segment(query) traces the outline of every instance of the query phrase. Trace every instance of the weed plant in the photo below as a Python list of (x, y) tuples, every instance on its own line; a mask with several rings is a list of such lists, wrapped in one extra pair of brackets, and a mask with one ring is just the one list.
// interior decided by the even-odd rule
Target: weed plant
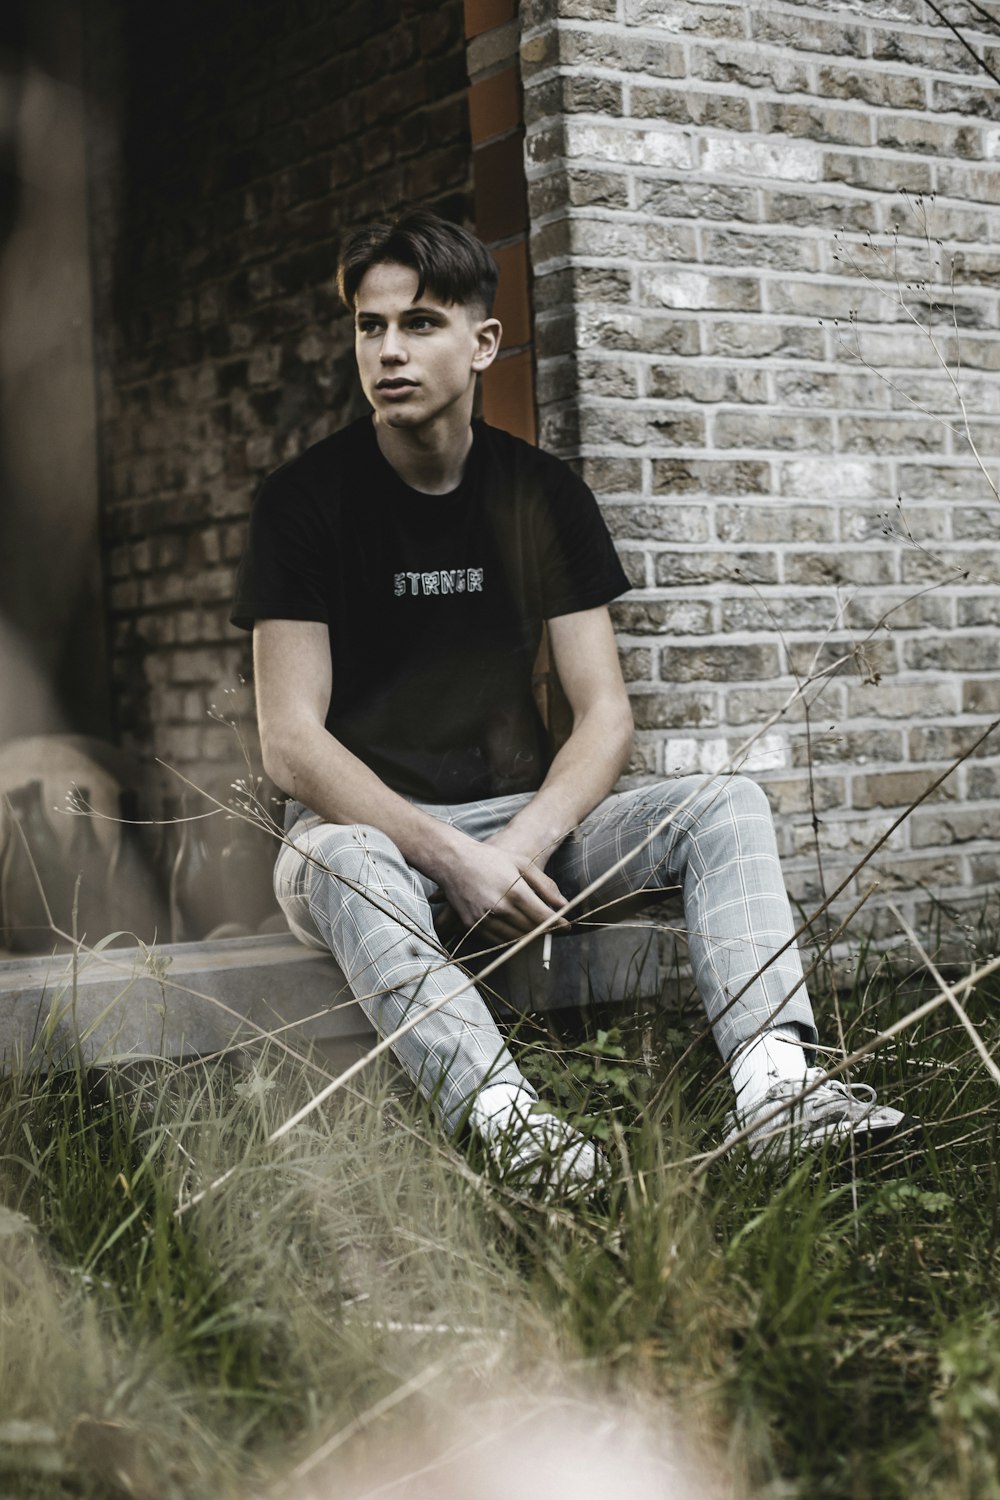
[[(997, 1318), (998, 1177), (996, 1084), (953, 1011), (946, 1004), (868, 1061), (857, 1074), (926, 1122), (926, 1150), (903, 1152), (878, 1172), (840, 1155), (782, 1168), (735, 1155), (704, 1163), (719, 1142), (729, 1091), (712, 1045), (675, 1013), (594, 1015), (568, 1043), (526, 1031), (520, 1038), (525, 1069), (566, 1114), (594, 1119), (614, 1167), (607, 1201), (553, 1209), (489, 1180), (463, 1143), (449, 1143), (395, 1076), (374, 1066), (274, 1144), (267, 1138), (327, 1080), (320, 1061), (266, 1047), (224, 1059), (7, 1077), (0, 1086), (0, 1496), (25, 1497), (203, 1497), (493, 1494), (467, 1477), (486, 1441), (511, 1455), (532, 1412), (599, 1412), (613, 1442), (623, 1423), (640, 1418), (666, 1479), (649, 1494), (955, 1500), (1000, 1498), (1000, 1325)], [(840, 1005), (848, 1048), (910, 1013), (933, 991), (888, 958), (865, 957)], [(965, 997), (965, 1009), (991, 1056), (997, 1050), (997, 977)], [(442, 1444), (461, 1478), (449, 1490)], [(676, 1466), (700, 1476), (680, 1489)]]

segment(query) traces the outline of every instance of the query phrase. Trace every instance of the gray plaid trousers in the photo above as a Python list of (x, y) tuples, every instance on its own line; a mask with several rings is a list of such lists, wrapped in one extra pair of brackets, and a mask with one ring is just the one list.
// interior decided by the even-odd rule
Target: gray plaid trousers
[[(572, 916), (601, 920), (607, 905), (638, 894), (681, 890), (691, 963), (706, 1014), (723, 1058), (768, 1024), (797, 1024), (807, 1046), (818, 1039), (805, 986), (787, 998), (803, 976), (795, 944), (773, 959), (794, 930), (780, 869), (770, 808), (760, 786), (743, 776), (735, 776), (681, 777), (607, 797), (553, 853), (546, 868), (568, 900), (633, 854)], [(433, 928), (434, 883), (409, 866), (387, 834), (368, 826), (327, 824), (300, 804), (291, 803), (285, 844), (275, 866), (275, 891), (293, 933), (305, 943), (332, 951), (363, 1011), (382, 1036), (459, 988), (468, 977), (441, 946)], [(504, 1044), (484, 997), (472, 986), (417, 1023), (393, 1048), (401, 1065), (435, 1104), (448, 1130), (460, 1123), (475, 1092), (486, 1082), (510, 1083), (537, 1097)], [(482, 841), (501, 829), (531, 798), (526, 794), (456, 805), (416, 805)]]

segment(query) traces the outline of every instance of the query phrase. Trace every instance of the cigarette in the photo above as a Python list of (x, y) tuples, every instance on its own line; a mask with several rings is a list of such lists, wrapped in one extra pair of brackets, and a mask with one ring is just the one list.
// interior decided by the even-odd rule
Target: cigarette
[(547, 931), (544, 936), (543, 940), (542, 959), (542, 966), (545, 971), (550, 968), (552, 945), (552, 931)]

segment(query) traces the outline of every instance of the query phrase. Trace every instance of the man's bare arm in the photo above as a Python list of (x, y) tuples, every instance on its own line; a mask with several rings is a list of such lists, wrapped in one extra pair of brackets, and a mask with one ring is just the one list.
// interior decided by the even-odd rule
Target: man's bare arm
[(633, 737), (632, 713), (622, 677), (614, 634), (607, 608), (601, 607), (554, 618), (548, 622), (553, 661), (574, 717), (571, 734), (554, 759), (540, 789), (529, 804), (490, 842), (530, 857), (542, 868), (554, 848), (611, 790), (628, 761)]
[(482, 844), (414, 806), (390, 788), (324, 727), (330, 697), (332, 673), (328, 629), (323, 623), (270, 619), (257, 621), (254, 630), (254, 665), (258, 721), (265, 770), (274, 782), (330, 822), (378, 827), (392, 839), (408, 863), (438, 883), (463, 927), (469, 928), (490, 912), (489, 933), (500, 939), (531, 929), (564, 903), (560, 891), (528, 854)]

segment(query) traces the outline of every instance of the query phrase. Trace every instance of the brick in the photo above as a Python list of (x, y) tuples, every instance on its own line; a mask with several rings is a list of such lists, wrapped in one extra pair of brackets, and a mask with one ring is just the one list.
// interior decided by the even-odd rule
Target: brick
[[(796, 696), (793, 685), (786, 689), (760, 686), (731, 688), (726, 694), (725, 709), (725, 723), (736, 726), (762, 722), (777, 714), (779, 723), (798, 723), (804, 718), (805, 708), (801, 694)], [(818, 686), (820, 690), (819, 705), (813, 707), (812, 713), (826, 719), (838, 718), (843, 702), (843, 691), (838, 684), (828, 681), (810, 688), (809, 699), (812, 704)]]
[(743, 36), (743, 18), (740, 6), (697, 3), (697, 0), (625, 0), (625, 19), (628, 24), (663, 27), (672, 33), (687, 31), (695, 32), (701, 37)]
[(724, 94), (698, 93), (679, 85), (663, 85), (647, 86), (635, 84), (629, 91), (629, 114), (636, 118), (657, 118), (679, 124), (690, 124), (722, 130), (748, 131), (753, 128), (749, 101)]
[(969, 800), (983, 800), (995, 803), (1000, 799), (1000, 764), (973, 764), (968, 766), (966, 773), (966, 793)]
[(841, 547), (831, 552), (798, 552), (786, 554), (785, 563), (785, 582), (792, 584), (815, 586), (819, 584), (841, 585), (848, 584), (874, 586), (897, 582), (895, 559), (889, 551)]
[(694, 260), (697, 253), (694, 231), (689, 225), (653, 224), (643, 225), (627, 222), (618, 222), (581, 215), (570, 220), (570, 249), (580, 255), (618, 260), (648, 260), (660, 262), (670, 260)]
[(771, 484), (770, 463), (748, 460), (726, 461), (677, 458), (673, 459), (654, 459), (652, 467), (652, 488), (654, 494), (694, 494), (750, 495), (769, 492)]
[(830, 508), (809, 507), (797, 505), (763, 505), (756, 503), (736, 506), (720, 506), (716, 513), (716, 532), (720, 541), (727, 543), (770, 543), (777, 537), (787, 542), (819, 542), (833, 540), (835, 532), (835, 512)]
[(568, 27), (559, 31), (560, 60), (566, 67), (583, 67), (591, 65), (632, 75), (647, 74), (653, 76), (682, 78), (686, 74), (684, 46), (659, 38), (636, 37), (600, 30), (586, 30)]
[(675, 689), (667, 694), (633, 693), (630, 700), (637, 729), (667, 729), (695, 727), (715, 727), (719, 722), (719, 695), (713, 691), (687, 691)]
[[(939, 855), (922, 859), (906, 856), (904, 860), (895, 859), (885, 864), (877, 857), (866, 869), (871, 878), (878, 880), (880, 889), (888, 891), (903, 891), (916, 885), (928, 889), (939, 890), (943, 887), (962, 885), (966, 883), (963, 874), (963, 861), (957, 857)], [(922, 924), (917, 922), (918, 931)]]
[(570, 348), (575, 343), (584, 348), (597, 346), (612, 350), (623, 350), (661, 355), (668, 354), (697, 354), (700, 349), (700, 330), (697, 323), (648, 312), (630, 313), (617, 309), (610, 313), (584, 305), (578, 310), (574, 325), (570, 329)]
[(792, 765), (806, 768), (809, 764), (858, 766), (873, 762), (898, 762), (904, 759), (903, 734), (897, 730), (869, 729), (854, 732), (836, 727), (815, 729), (808, 738), (804, 735), (791, 737)]
[[(952, 724), (912, 728), (908, 733), (909, 756), (911, 761), (929, 762), (947, 765), (968, 754), (970, 760), (995, 756), (998, 748), (996, 733), (987, 736), (975, 751), (971, 750), (987, 729), (987, 724), (958, 725)], [(970, 712), (968, 706), (963, 701), (963, 711)], [(971, 684), (963, 684), (966, 689)]]
[(900, 561), (901, 580), (912, 585), (954, 583), (970, 580), (974, 585), (1000, 583), (1000, 567), (997, 560), (987, 553), (960, 550), (956, 547), (938, 544), (933, 552), (928, 549), (903, 552)]
[(784, 47), (779, 51), (767, 52), (760, 48), (749, 48), (737, 42), (718, 41), (708, 45), (693, 44), (690, 53), (690, 66), (693, 77), (732, 84), (751, 89), (765, 88), (780, 92), (806, 92), (811, 84), (808, 69)]
[(910, 64), (925, 72), (973, 73), (978, 66), (957, 40), (949, 38), (938, 39), (931, 36), (922, 28), (913, 31), (898, 26), (890, 29), (873, 28), (871, 32), (871, 55), (874, 60)]
[(743, 411), (737, 412), (720, 411), (715, 417), (713, 427), (715, 443), (721, 448), (763, 448), (775, 450), (793, 449), (797, 451), (829, 452), (833, 450), (833, 431), (830, 419), (823, 417), (806, 417)]
[(651, 306), (679, 309), (746, 310), (760, 307), (760, 285), (755, 279), (724, 276), (712, 276), (696, 270), (665, 270), (658, 272), (643, 272), (640, 277), (640, 301)]
[(861, 59), (869, 55), (868, 38), (862, 27), (844, 24), (842, 17), (832, 22), (826, 22), (810, 16), (800, 18), (763, 7), (750, 12), (750, 33), (755, 41), (771, 44), (784, 48), (838, 55), (846, 55), (853, 59)]
[(713, 355), (740, 358), (761, 358), (772, 354), (788, 358), (822, 359), (825, 352), (825, 342), (822, 330), (758, 319), (750, 321), (720, 320), (709, 325), (707, 329), (707, 352)]
[(837, 623), (839, 616), (838, 599), (831, 593), (819, 595), (793, 594), (783, 593), (762, 598), (751, 595), (728, 597), (722, 601), (720, 612), (721, 629), (725, 632), (811, 630), (833, 628)]
[[(883, 321), (889, 313), (891, 304), (887, 295), (874, 288), (865, 288), (850, 282), (789, 277), (769, 280), (767, 284), (767, 303), (769, 311), (829, 320), (842, 325), (841, 336), (849, 340), (852, 353), (855, 346), (855, 335), (848, 325), (852, 316), (862, 323)], [(869, 330), (861, 328), (861, 336), (866, 339)]]
[(883, 147), (887, 146), (910, 152), (981, 159), (984, 153), (982, 132), (977, 125), (959, 126), (909, 115), (880, 116), (877, 122), (877, 144)]
[[(879, 192), (906, 193), (911, 196), (930, 193), (933, 189), (933, 176), (929, 165), (914, 159), (877, 155), (872, 150), (862, 153), (832, 152), (824, 153), (821, 171), (822, 181), (842, 182), (856, 188)], [(951, 196), (966, 196), (958, 193)]]
[(470, 38), (466, 52), (466, 64), (469, 77), (474, 78), (504, 64), (517, 55), (519, 44), (519, 27), (516, 19), (511, 19), (501, 24), (494, 23)]
[(962, 707), (964, 712), (971, 713), (1000, 714), (1000, 682), (993, 680), (974, 680), (962, 683)]
[(814, 232), (821, 226), (832, 230), (851, 230), (864, 234), (872, 228), (872, 205), (868, 200), (855, 201), (845, 193), (825, 193), (814, 188), (802, 192), (764, 189), (762, 193), (762, 220), (766, 223), (779, 223), (804, 228)]
[(781, 666), (777, 647), (769, 644), (719, 646), (700, 645), (696, 647), (668, 646), (660, 651), (660, 678), (667, 683), (709, 681), (728, 683), (762, 678), (772, 679), (781, 675)]
[(957, 602), (957, 623), (960, 627), (979, 626), (1000, 626), (1000, 601), (994, 593), (989, 594), (975, 594), (971, 597), (960, 597)]
[(922, 639), (918, 637), (905, 643), (903, 651), (904, 665), (913, 670), (968, 672), (996, 670), (998, 660), (995, 636), (991, 634), (966, 635), (954, 634), (945, 638)]
[(913, 545), (939, 540), (948, 536), (950, 516), (946, 510), (925, 506), (908, 508), (904, 513), (898, 506), (877, 511), (845, 509), (840, 512), (840, 536), (847, 542), (871, 540), (877, 543), (883, 539), (893, 539)]
[(996, 839), (1000, 833), (1000, 807), (994, 806), (930, 812), (916, 811), (910, 819), (910, 837), (914, 848), (939, 847), (979, 840)]
[(930, 84), (922, 77), (915, 77), (881, 68), (844, 67), (821, 65), (817, 71), (817, 91), (824, 98), (851, 99), (882, 107), (919, 110), (925, 108), (928, 92), (941, 85)]
[(896, 418), (847, 416), (839, 421), (840, 442), (846, 452), (900, 453), (911, 454), (915, 451), (934, 453), (942, 451), (946, 445), (946, 435), (943, 429), (916, 417), (910, 419)]
[(628, 458), (601, 456), (588, 456), (581, 459), (576, 467), (582, 478), (599, 494), (612, 494), (640, 490), (642, 482), (642, 466), (639, 460)]
[(855, 594), (844, 604), (844, 622), (854, 630), (873, 630), (885, 621), (892, 630), (919, 630), (929, 625), (938, 630), (950, 630), (955, 623), (954, 600), (936, 594), (922, 593), (914, 595), (909, 588), (893, 591), (885, 591), (875, 595)]
[(982, 116), (988, 119), (994, 118), (995, 101), (991, 90), (976, 84), (968, 85), (945, 79), (929, 79), (930, 97), (930, 106), (933, 110), (956, 113), (966, 118), (973, 116)]
[(757, 106), (757, 128), (765, 134), (783, 134), (817, 141), (862, 147), (873, 144), (872, 121), (867, 112), (826, 108), (820, 106), (786, 102), (761, 101)]
[(701, 147), (701, 170), (706, 173), (728, 173), (758, 178), (815, 182), (823, 179), (823, 154), (810, 144), (787, 141), (757, 141), (720, 137), (703, 140)]
[(700, 413), (642, 407), (637, 403), (631, 406), (616, 407), (585, 404), (579, 412), (579, 432), (583, 443), (638, 446), (673, 447), (703, 447), (705, 440), (704, 419)]
[(776, 401), (786, 406), (810, 408), (859, 408), (870, 411), (888, 405), (889, 395), (885, 384), (874, 375), (867, 372), (852, 373), (819, 371), (794, 368), (774, 372), (773, 387)]
[(757, 221), (758, 215), (755, 190), (744, 186), (716, 183), (681, 183), (661, 178), (645, 178), (640, 176), (636, 181), (636, 207), (654, 216), (665, 218), (697, 218)]
[(686, 553), (672, 550), (658, 554), (655, 561), (655, 576), (658, 587), (686, 586), (737, 581), (744, 584), (753, 583), (766, 584), (776, 582), (778, 574), (776, 553), (772, 552), (708, 553)]
[(474, 145), (517, 128), (520, 121), (520, 89), (516, 66), (508, 66), (498, 72), (473, 83), (469, 90), (468, 103), (471, 138)]
[(750, 233), (726, 229), (702, 231), (702, 263), (741, 266), (752, 265), (800, 273), (818, 269), (819, 259), (817, 246), (800, 238), (786, 238), (775, 233), (772, 225), (766, 232)]
[(884, 637), (864, 640), (845, 637), (838, 630), (820, 640), (796, 641), (788, 644), (787, 651), (790, 673), (801, 679), (831, 671), (860, 678), (864, 682), (878, 682), (882, 677), (894, 675), (898, 670), (895, 641)]
[(707, 507), (661, 503), (657, 504), (629, 505), (618, 504), (604, 506), (604, 517), (614, 538), (641, 538), (648, 541), (688, 543), (707, 542), (710, 534)]
[(754, 404), (766, 402), (768, 397), (766, 376), (763, 371), (732, 369), (719, 365), (694, 366), (689, 362), (678, 364), (655, 364), (647, 367), (645, 387), (647, 396), (670, 400), (688, 400), (700, 402), (732, 402)]
[[(911, 771), (896, 771), (859, 775), (851, 777), (851, 805), (859, 810), (906, 807), (916, 802), (936, 778), (933, 772), (923, 769)], [(953, 800), (957, 797), (957, 786), (951, 781), (946, 781), (923, 803)]]
[(597, 114), (607, 117), (615, 117), (624, 115), (624, 91), (622, 83), (613, 79), (589, 77), (581, 75), (572, 75), (561, 78), (561, 103), (563, 111), (570, 113), (584, 113)]
[[(582, 158), (633, 165), (689, 168), (693, 165), (691, 142), (687, 135), (677, 130), (652, 128), (642, 130), (630, 127), (586, 122), (570, 119), (563, 130), (563, 149), (569, 158)], [(537, 138), (528, 138), (528, 154), (531, 161), (540, 161), (536, 144)]]
[(631, 589), (645, 589), (651, 582), (651, 570), (649, 554), (642, 548), (619, 544), (617, 552)]
[(619, 649), (619, 658), (625, 682), (648, 682), (654, 677), (655, 659), (653, 651), (647, 648), (626, 647)]
[(889, 466), (880, 462), (838, 456), (837, 464), (831, 465), (827, 459), (798, 459), (782, 461), (778, 467), (778, 486), (782, 495), (812, 499), (827, 499), (841, 501), (868, 498), (884, 500), (890, 489)]
[(611, 614), (617, 630), (627, 635), (661, 635), (667, 633), (679, 635), (697, 635), (709, 633), (713, 629), (711, 606), (703, 600), (638, 598), (611, 604)]
[(582, 356), (578, 365), (580, 391), (589, 397), (608, 397), (627, 400), (639, 397), (639, 367), (637, 362), (621, 358), (602, 358)]
[(957, 710), (958, 686), (955, 682), (910, 682), (853, 686), (848, 691), (848, 711), (851, 718), (871, 717), (880, 718), (923, 718), (949, 716)]
[(773, 779), (769, 777), (762, 783), (774, 813), (785, 817), (800, 813), (822, 812), (842, 808), (846, 802), (844, 778), (825, 775), (814, 778), (811, 784), (807, 777)]

